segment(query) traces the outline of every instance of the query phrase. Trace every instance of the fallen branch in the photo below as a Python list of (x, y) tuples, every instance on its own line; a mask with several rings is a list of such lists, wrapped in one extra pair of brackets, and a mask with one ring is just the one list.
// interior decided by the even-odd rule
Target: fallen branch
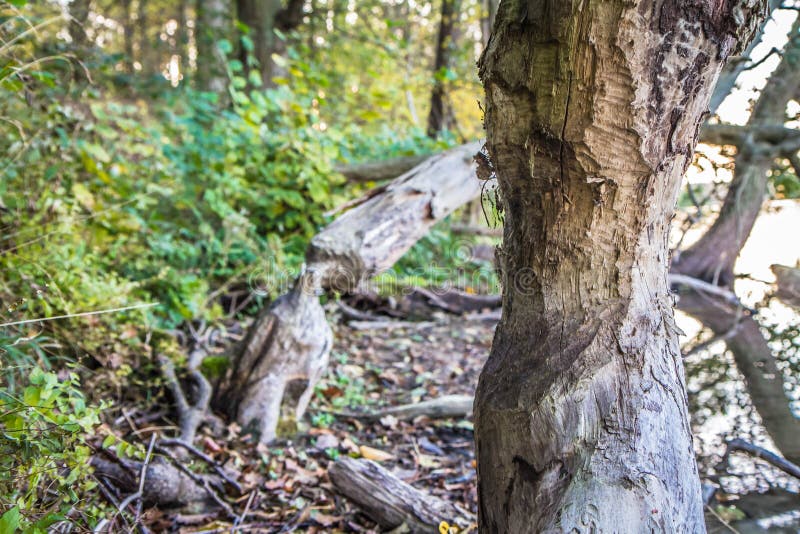
[(369, 162), (336, 166), (335, 171), (341, 174), (351, 182), (375, 182), (392, 179), (403, 174), (432, 156), (431, 155), (419, 155), (398, 157), (376, 162)]
[(473, 396), (469, 395), (446, 395), (435, 399), (388, 408), (368, 415), (369, 419), (379, 419), (388, 415), (391, 415), (399, 419), (413, 419), (420, 416), (425, 416), (431, 418), (453, 418), (469, 416), (472, 412), (473, 406)]
[(800, 479), (800, 466), (797, 465), (784, 458), (761, 447), (757, 446), (739, 438), (735, 438), (727, 443), (726, 457), (730, 452), (737, 451), (744, 452), (763, 460), (784, 472), (796, 478)]
[(466, 527), (475, 520), (471, 515), (447, 502), (424, 493), (397, 478), (387, 470), (372, 461), (344, 457), (336, 461), (329, 469), (328, 473), (336, 490), (361, 508), (384, 529), (396, 529), (404, 525), (413, 533), (426, 533), (437, 532), (442, 521)]

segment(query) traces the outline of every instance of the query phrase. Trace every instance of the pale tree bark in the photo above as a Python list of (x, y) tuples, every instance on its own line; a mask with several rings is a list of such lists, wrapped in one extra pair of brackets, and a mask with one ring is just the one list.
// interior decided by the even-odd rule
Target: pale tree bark
[(431, 104), (428, 118), (427, 131), (428, 136), (435, 137), (443, 131), (455, 127), (455, 116), (447, 94), (447, 84), (442, 75), (451, 66), (453, 54), (456, 48), (457, 30), (456, 24), (460, 15), (461, 5), (461, 0), (442, 0), (440, 25), (437, 38), (435, 59), (433, 69), (434, 83), (431, 95)]
[(197, 49), (197, 57), (196, 84), (199, 89), (215, 93), (219, 95), (224, 95), (228, 84), (226, 68), (226, 59), (223, 54), (218, 48), (217, 43), (223, 39), (230, 39), (233, 26), (233, 7), (229, 0), (198, 0), (196, 4), (196, 26), (195, 30)]
[(683, 173), (691, 160), (699, 126), (724, 61), (757, 27), (766, 7), (755, 1), (720, 2), (664, 0), (541, 0), (532, 2), (508, 0), (501, 3), (491, 39), (479, 66), (486, 91), (487, 146), (498, 178), (505, 218), (503, 246), (499, 256), (503, 291), (503, 315), (478, 386), (475, 405), (480, 529), (486, 532), (704, 532), (700, 487), (692, 446), (682, 364), (667, 281), (669, 224)]
[[(738, 154), (735, 161), (735, 174), (717, 219), (705, 234), (692, 246), (676, 255), (673, 261), (672, 268), (674, 272), (685, 274), (722, 286), (731, 286), (734, 280), (734, 267), (740, 251), (744, 245), (759, 214), (767, 191), (767, 178), (776, 157), (784, 155), (776, 152), (776, 145), (766, 145), (755, 135), (745, 134), (738, 144)], [(746, 128), (754, 131), (775, 129), (781, 131), (786, 121), (786, 109), (789, 102), (795, 98), (800, 81), (800, 19), (793, 26), (780, 63), (769, 79), (757, 100)]]

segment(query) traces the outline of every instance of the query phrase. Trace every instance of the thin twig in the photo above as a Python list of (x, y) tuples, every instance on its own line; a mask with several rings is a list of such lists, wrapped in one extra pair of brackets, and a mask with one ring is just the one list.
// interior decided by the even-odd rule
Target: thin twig
[[(156, 435), (154, 432), (151, 437), (147, 452), (142, 465), (139, 483), (138, 493), (140, 497), (143, 495), (145, 481), (147, 470), (155, 443), (156, 439)], [(138, 525), (143, 507), (143, 499), (141, 498), (137, 501), (136, 511), (134, 521), (134, 525)]]
[(0, 324), (0, 328), (40, 322), (45, 322), (70, 318), (82, 317), (121, 312), (137, 309), (141, 309), (153, 307), (161, 304), (157, 302), (155, 303), (144, 303), (125, 307), (72, 314), (63, 315), (54, 317), (31, 319)]

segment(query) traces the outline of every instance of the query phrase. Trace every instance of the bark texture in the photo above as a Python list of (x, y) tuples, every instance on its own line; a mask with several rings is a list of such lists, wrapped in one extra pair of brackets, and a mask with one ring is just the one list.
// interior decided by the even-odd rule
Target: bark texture
[(303, 414), (316, 384), (327, 366), (332, 335), (318, 297), (319, 292), (330, 290), (346, 293), (354, 290), (360, 283), (389, 268), (437, 222), (465, 203), (479, 195), (480, 187), (473, 166), (473, 156), (480, 148), (476, 142), (433, 156), (338, 218), (313, 238), (306, 255), (308, 268), (290, 293), (281, 297), (261, 315), (250, 328), (230, 373), (220, 386), (215, 405), (245, 426), (257, 430), (261, 442), (269, 442), (276, 436), (284, 390), (289, 381), (304, 377), (308, 384), (296, 407), (295, 417), (298, 421)]
[[(800, 20), (793, 25), (780, 63), (759, 96), (747, 125), (754, 133), (740, 139), (735, 165), (735, 174), (717, 219), (705, 234), (693, 245), (675, 256), (672, 266), (674, 272), (691, 276), (720, 286), (731, 286), (734, 280), (734, 267), (740, 251), (744, 245), (760, 212), (767, 191), (768, 175), (776, 157), (783, 155), (776, 149), (783, 143), (789, 143), (793, 136), (784, 127), (787, 103), (797, 97), (797, 88), (800, 84), (800, 34)], [(765, 147), (764, 140), (775, 143)]]
[(760, 2), (678, 1), (509, 0), (501, 3), (490, 43), (479, 65), (486, 92), (487, 145), (499, 181), (505, 217), (503, 250), (498, 254), (503, 285), (503, 312), (490, 356), (480, 378), (475, 404), (479, 491), (479, 525), (484, 532), (699, 532), (704, 530), (700, 488), (691, 443), (683, 371), (667, 281), (667, 233), (683, 172), (691, 159), (699, 125), (724, 62), (758, 25), (765, 8)]

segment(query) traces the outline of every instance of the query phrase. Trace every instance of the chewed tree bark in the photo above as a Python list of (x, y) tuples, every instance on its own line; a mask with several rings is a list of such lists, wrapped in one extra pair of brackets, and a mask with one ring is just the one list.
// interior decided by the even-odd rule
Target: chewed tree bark
[(700, 492), (688, 421), (683, 371), (667, 281), (669, 225), (682, 176), (691, 158), (699, 127), (724, 60), (747, 40), (765, 12), (761, 1), (703, 0), (508, 0), (501, 3), (489, 45), (479, 65), (486, 92), (487, 145), (499, 181), (505, 215), (504, 242), (499, 256), (503, 286), (503, 317), (497, 329), (491, 354), (481, 376), (475, 401), (479, 491), (479, 525), (484, 532), (704, 532)]

